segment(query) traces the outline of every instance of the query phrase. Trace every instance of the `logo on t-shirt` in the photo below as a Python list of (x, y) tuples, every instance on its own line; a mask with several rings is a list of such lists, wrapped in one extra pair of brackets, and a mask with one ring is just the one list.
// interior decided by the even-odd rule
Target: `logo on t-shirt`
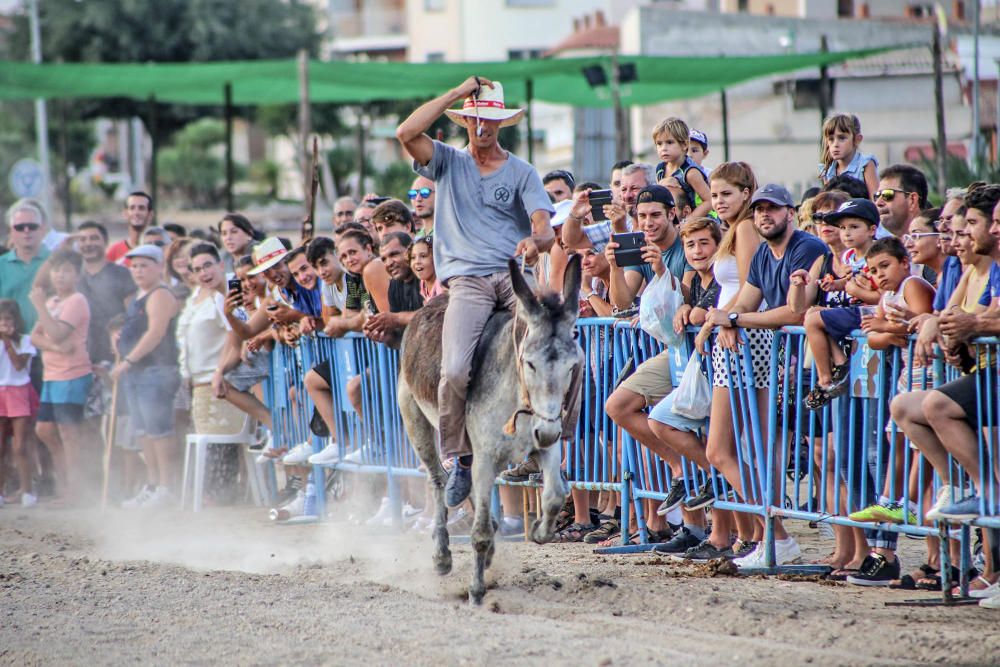
[(494, 190), (494, 198), (497, 202), (506, 203), (510, 200), (511, 196), (510, 190), (505, 186), (501, 186)]

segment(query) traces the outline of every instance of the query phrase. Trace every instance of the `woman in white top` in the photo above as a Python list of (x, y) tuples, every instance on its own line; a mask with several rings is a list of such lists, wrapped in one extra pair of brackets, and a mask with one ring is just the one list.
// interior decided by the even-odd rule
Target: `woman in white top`
[[(181, 378), (192, 387), (192, 419), (196, 433), (219, 435), (238, 433), (242, 428), (245, 416), (229, 402), (214, 396), (211, 384), (230, 330), (223, 312), (226, 285), (225, 270), (217, 249), (209, 243), (199, 243), (191, 248), (191, 271), (199, 283), (187, 301), (178, 319), (177, 334)], [(239, 468), (239, 454), (235, 447), (212, 447), (207, 467), (209, 478), (207, 486), (210, 494), (215, 495), (222, 491), (221, 486), (235, 478)]]
[[(738, 293), (748, 274), (751, 260), (762, 240), (753, 224), (750, 202), (752, 194), (757, 189), (756, 179), (750, 166), (743, 162), (726, 162), (715, 168), (709, 177), (713, 209), (727, 228), (717, 251), (713, 270), (720, 289), (718, 301), (720, 309), (729, 310), (735, 302)], [(737, 329), (720, 328), (712, 350), (713, 394), (706, 451), (707, 462), (719, 470), (742, 498), (747, 498), (741, 486), (730, 398), (730, 369), (726, 363), (724, 349), (737, 350)], [(712, 512), (714, 525), (709, 541), (716, 549), (726, 549), (735, 524), (737, 541), (731, 548), (736, 558), (748, 554), (762, 537), (762, 527), (747, 514), (716, 511)], [(771, 331), (748, 330), (759, 405), (766, 405)], [(704, 507), (715, 501), (710, 480), (690, 505)], [(696, 349), (703, 350), (713, 329), (707, 322), (696, 337)]]

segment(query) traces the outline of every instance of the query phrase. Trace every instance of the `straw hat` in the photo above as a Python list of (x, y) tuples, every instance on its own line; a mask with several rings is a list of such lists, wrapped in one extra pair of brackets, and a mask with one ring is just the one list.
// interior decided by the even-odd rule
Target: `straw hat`
[(270, 237), (265, 239), (254, 247), (253, 252), (253, 257), (255, 264), (254, 268), (247, 273), (250, 275), (256, 275), (265, 271), (278, 263), (284, 259), (288, 252), (283, 243), (277, 237)]
[(478, 109), (478, 118), (485, 120), (501, 120), (501, 127), (513, 125), (520, 121), (524, 110), (515, 108), (506, 108), (504, 101), (503, 87), (499, 82), (493, 81), (493, 89), (486, 85), (481, 86), (478, 98), (471, 97), (466, 98), (461, 109), (450, 109), (445, 111), (448, 117), (459, 125), (466, 126), (465, 117), (476, 118)]

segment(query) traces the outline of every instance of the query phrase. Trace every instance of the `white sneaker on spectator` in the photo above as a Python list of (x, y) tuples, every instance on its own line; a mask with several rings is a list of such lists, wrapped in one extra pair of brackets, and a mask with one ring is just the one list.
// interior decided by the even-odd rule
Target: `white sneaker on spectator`
[(365, 523), (370, 526), (386, 525), (385, 523), (387, 520), (391, 526), (391, 519), (392, 521), (390, 502), (388, 497), (383, 497), (379, 509), (376, 514), (369, 518)]
[(327, 446), (320, 452), (309, 456), (308, 463), (314, 465), (332, 465), (338, 463), (340, 460), (339, 446), (331, 440)]
[(986, 599), (1000, 596), (1000, 580), (997, 581), (982, 589), (969, 589), (969, 597), (979, 599)]
[(21, 497), (21, 504), (23, 508), (28, 508), (35, 507), (38, 503), (38, 497), (30, 493), (24, 492)]
[(151, 496), (156, 488), (149, 484), (144, 484), (142, 488), (136, 496), (121, 503), (123, 509), (139, 509)]
[(963, 491), (956, 487), (949, 485), (942, 485), (938, 492), (934, 503), (925, 514), (925, 518), (930, 521), (937, 521), (943, 519), (938, 512), (949, 506), (963, 497)]
[(5, 503), (5, 500), (3, 496), (1, 494), (0, 497), (0, 507), (3, 507)]
[(303, 515), (305, 504), (305, 490), (300, 489), (294, 498), (283, 506), (280, 509), (288, 512), (291, 517)]
[(1000, 595), (995, 595), (995, 596), (983, 599), (980, 600), (979, 605), (984, 608), (992, 609), (996, 609), (1000, 610)]
[(283, 465), (298, 465), (305, 464), (313, 453), (313, 448), (310, 442), (304, 442), (291, 449), (282, 459)]
[(402, 507), (402, 521), (404, 526), (407, 526), (416, 521), (423, 511), (422, 509), (415, 508), (407, 503)]
[[(775, 540), (775, 565), (780, 566), (795, 561), (801, 557), (801, 551), (796, 541), (791, 536), (783, 540)], [(765, 567), (766, 557), (766, 545), (762, 540), (751, 553), (733, 561), (739, 569), (748, 568)]]
[(141, 506), (142, 509), (156, 509), (168, 507), (175, 504), (175, 500), (167, 487), (163, 486), (157, 486), (150, 496)]
[(370, 443), (368, 443), (346, 455), (343, 460), (345, 463), (362, 464), (366, 461), (362, 459), (372, 459), (376, 454), (376, 448)]

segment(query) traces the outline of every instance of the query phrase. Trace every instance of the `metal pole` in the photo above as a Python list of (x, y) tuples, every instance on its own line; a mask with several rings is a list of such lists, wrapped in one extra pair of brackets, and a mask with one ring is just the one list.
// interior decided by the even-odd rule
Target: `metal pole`
[[(820, 117), (821, 128), (829, 113), (830, 102), (829, 95), (829, 81), (828, 66), (825, 64), (820, 66), (819, 70), (820, 76), (819, 87), (819, 106), (821, 118)], [(828, 52), (828, 42), (827, 37), (825, 34), (820, 37), (820, 51), (824, 53)]]
[(235, 211), (234, 196), (234, 177), (233, 154), (233, 119), (232, 86), (230, 82), (227, 82), (224, 87), (224, 92), (225, 104), (224, 108), (225, 128), (225, 168), (226, 190), (226, 201), (227, 211)]
[(533, 80), (529, 78), (525, 81), (526, 98), (525, 111), (527, 135), (527, 160), (530, 164), (534, 164), (533, 131), (532, 111), (533, 93)]
[(158, 151), (159, 147), (158, 126), (158, 105), (155, 96), (150, 96), (149, 101), (149, 125), (148, 130), (150, 135), (151, 143), (150, 177), (149, 181), (150, 194), (153, 199), (154, 205), (154, 216), (159, 209), (158, 204)]
[(72, 231), (72, 204), (68, 156), (68, 145), (67, 136), (68, 132), (67, 123), (66, 102), (62, 102), (58, 106), (60, 114), (60, 135), (61, 175), (60, 182), (62, 189), (62, 194), (65, 222), (65, 229), (68, 233)]
[(981, 13), (980, 0), (975, 0), (973, 8), (974, 14), (974, 49), (972, 101), (972, 116), (971, 157), (970, 162), (977, 177), (982, 168), (982, 159), (980, 116), (980, 73), (979, 69), (980, 47)]
[(934, 75), (934, 93), (936, 114), (937, 136), (936, 166), (937, 170), (938, 194), (943, 200), (947, 188), (946, 173), (947, 142), (946, 138), (943, 96), (942, 54), (941, 31), (936, 23), (933, 27), (933, 40), (932, 44)]
[(720, 94), (722, 121), (723, 147), (724, 157), (724, 161), (730, 161), (730, 143), (729, 134), (728, 111), (728, 103), (726, 89), (721, 89)]
[[(46, 101), (38, 97), (35, 101), (35, 118), (36, 140), (39, 159), (44, 176), (43, 190), (39, 198), (45, 207), (48, 214), (50, 207), (50, 191), (49, 186), (51, 173), (50, 169), (47, 114)], [(36, 64), (42, 64), (42, 53), (38, 7), (38, 0), (28, 0), (32, 61)]]
[(611, 83), (610, 90), (612, 98), (614, 111), (615, 141), (616, 159), (623, 159), (631, 154), (629, 139), (625, 135), (626, 124), (624, 117), (624, 110), (621, 103), (619, 61), (617, 51), (612, 51), (611, 56)]
[(309, 75), (308, 71), (309, 63), (307, 50), (302, 49), (298, 53), (299, 99), (299, 111), (298, 118), (301, 149), (300, 158), (301, 169), (303, 176), (303, 193), (308, 192), (311, 181), (311, 174), (309, 168), (309, 137), (311, 130), (309, 84)]

